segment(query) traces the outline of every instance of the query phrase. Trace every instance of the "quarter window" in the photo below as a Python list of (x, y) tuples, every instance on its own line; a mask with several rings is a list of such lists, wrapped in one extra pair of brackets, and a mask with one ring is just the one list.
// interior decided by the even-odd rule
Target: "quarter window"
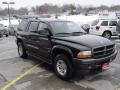
[(101, 24), (101, 26), (108, 26), (108, 21), (103, 21)]

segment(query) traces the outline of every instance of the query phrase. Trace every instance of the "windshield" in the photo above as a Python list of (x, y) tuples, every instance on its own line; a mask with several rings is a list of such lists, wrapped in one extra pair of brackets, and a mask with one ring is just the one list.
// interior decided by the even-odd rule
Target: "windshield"
[(53, 21), (55, 22), (51, 22), (50, 24), (54, 33), (57, 34), (66, 34), (79, 33), (85, 33), (85, 31), (78, 25), (72, 22), (68, 21)]

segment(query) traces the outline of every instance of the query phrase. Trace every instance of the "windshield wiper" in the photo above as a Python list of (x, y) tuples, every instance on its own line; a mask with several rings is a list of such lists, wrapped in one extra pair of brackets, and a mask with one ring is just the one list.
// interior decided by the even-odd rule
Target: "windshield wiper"
[(72, 32), (73, 37), (74, 36), (77, 36), (82, 34), (82, 35), (87, 33), (83, 32)]

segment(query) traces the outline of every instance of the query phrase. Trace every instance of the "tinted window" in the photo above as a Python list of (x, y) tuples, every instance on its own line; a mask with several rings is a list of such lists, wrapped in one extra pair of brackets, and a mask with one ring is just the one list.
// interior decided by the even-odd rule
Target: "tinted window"
[(117, 25), (117, 21), (110, 21), (109, 26), (116, 26)]
[(20, 31), (25, 31), (28, 24), (28, 22), (27, 21), (23, 21), (19, 24), (18, 29)]
[(29, 27), (29, 31), (32, 32), (37, 32), (38, 22), (31, 22)]
[(41, 22), (39, 25), (38, 30), (40, 34), (44, 34), (49, 33), (47, 29), (48, 27), (48, 25), (44, 23)]
[(68, 34), (75, 32), (79, 32), (84, 33), (85, 31), (78, 25), (72, 22), (66, 21), (53, 21), (55, 22), (51, 22), (50, 24), (55, 34), (60, 33), (70, 33)]
[(103, 21), (101, 24), (101, 26), (108, 26), (108, 21)]

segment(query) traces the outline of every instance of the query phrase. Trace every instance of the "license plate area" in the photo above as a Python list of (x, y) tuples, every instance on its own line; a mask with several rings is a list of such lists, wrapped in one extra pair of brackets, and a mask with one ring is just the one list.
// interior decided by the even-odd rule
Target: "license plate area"
[(106, 63), (102, 64), (102, 69), (105, 70), (106, 70), (110, 68), (110, 64), (109, 63)]

